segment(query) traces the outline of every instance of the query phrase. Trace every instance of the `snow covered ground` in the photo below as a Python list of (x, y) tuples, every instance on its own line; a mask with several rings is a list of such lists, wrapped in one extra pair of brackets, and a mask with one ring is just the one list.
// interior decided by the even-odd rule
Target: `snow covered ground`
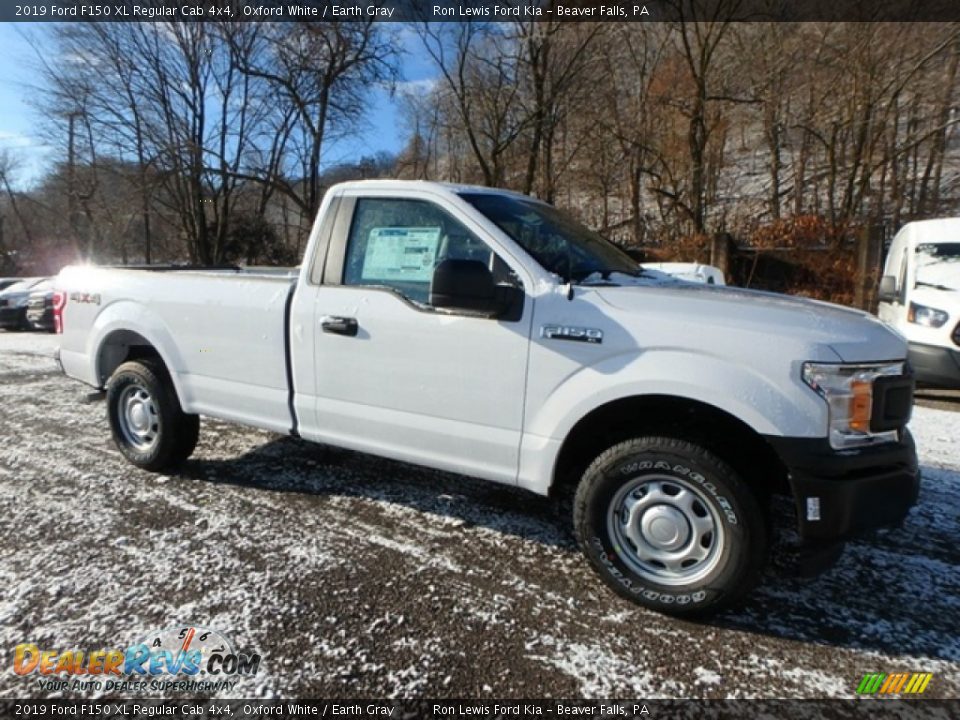
[[(408, 697), (851, 697), (862, 676), (870, 672), (934, 672), (927, 697), (958, 697), (960, 681), (960, 412), (917, 407), (911, 427), (917, 438), (924, 474), (920, 501), (903, 528), (850, 544), (837, 567), (815, 580), (794, 578), (772, 568), (745, 606), (706, 625), (673, 620), (632, 606), (602, 587), (555, 520), (546, 502), (514, 490), (205, 419), (197, 454), (177, 475), (159, 476), (139, 471), (124, 461), (109, 440), (103, 404), (81, 404), (85, 387), (61, 376), (52, 359), (56, 336), (0, 333), (0, 645), (9, 664), (16, 644), (29, 641), (50, 649), (125, 647), (153, 629), (191, 622), (222, 630), (238, 650), (263, 654), (260, 672), (219, 696)], [(57, 695), (38, 688), (36, 676), (18, 677), (7, 663), (0, 673), (0, 697)]]

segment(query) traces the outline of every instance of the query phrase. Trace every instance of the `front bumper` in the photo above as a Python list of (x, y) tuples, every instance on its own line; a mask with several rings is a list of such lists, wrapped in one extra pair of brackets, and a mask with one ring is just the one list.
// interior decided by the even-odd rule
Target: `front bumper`
[(960, 349), (954, 350), (947, 347), (936, 346), (917, 343), (909, 343), (909, 360), (918, 383), (951, 389), (960, 389)]
[(832, 450), (827, 439), (771, 437), (767, 438), (786, 467), (797, 510), (799, 536), (806, 544), (840, 542), (877, 528), (899, 525), (916, 502), (919, 491), (920, 475), (914, 442), (909, 432), (903, 429), (900, 442), (843, 451)]

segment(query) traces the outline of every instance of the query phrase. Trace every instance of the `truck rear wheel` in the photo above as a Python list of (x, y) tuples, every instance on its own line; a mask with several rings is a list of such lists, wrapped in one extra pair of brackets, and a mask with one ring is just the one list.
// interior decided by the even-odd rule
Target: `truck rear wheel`
[(120, 451), (133, 464), (150, 471), (156, 471), (178, 466), (191, 455), (197, 444), (199, 433), (199, 416), (183, 412), (172, 383), (163, 365), (148, 359), (122, 363), (112, 375), (107, 386), (107, 403), (109, 423), (114, 441)]
[(624, 597), (655, 610), (674, 615), (708, 615), (727, 607), (754, 587), (766, 556), (767, 538), (766, 525), (758, 503), (744, 482), (729, 465), (698, 445), (677, 439), (653, 436), (632, 439), (613, 446), (598, 457), (584, 473), (574, 500), (574, 527), (578, 543), (604, 581)]

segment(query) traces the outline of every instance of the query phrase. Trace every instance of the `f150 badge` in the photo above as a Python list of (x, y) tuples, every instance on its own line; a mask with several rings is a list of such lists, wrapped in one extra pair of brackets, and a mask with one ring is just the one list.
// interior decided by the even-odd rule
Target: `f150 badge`
[(549, 339), (583, 342), (594, 344), (600, 344), (603, 340), (603, 331), (599, 329), (573, 326), (551, 325), (544, 325), (541, 329), (541, 337)]

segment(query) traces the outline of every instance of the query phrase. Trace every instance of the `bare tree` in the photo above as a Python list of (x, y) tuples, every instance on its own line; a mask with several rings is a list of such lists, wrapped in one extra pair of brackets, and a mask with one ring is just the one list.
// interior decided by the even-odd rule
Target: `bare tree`
[[(0, 182), (7, 197), (11, 208), (20, 225), (26, 239), (29, 244), (33, 243), (30, 227), (21, 209), (17, 196), (12, 187), (11, 177), (19, 169), (19, 161), (9, 150), (0, 150)], [(0, 235), (0, 254), (7, 257), (11, 249), (6, 245), (6, 239)]]
[(239, 175), (270, 185), (287, 196), (310, 218), (314, 215), (322, 199), (321, 164), (326, 143), (335, 137), (354, 134), (366, 110), (364, 103), (371, 84), (391, 84), (397, 78), (396, 44), (383, 26), (372, 21), (352, 22), (268, 23), (262, 26), (262, 34), (255, 46), (259, 52), (236, 53), (235, 61), (242, 74), (265, 81), (281, 111), (274, 124), (274, 136), (278, 141), (265, 155), (267, 162), (250, 168)]
[(797, 44), (803, 42), (795, 25), (782, 23), (755, 23), (734, 36), (736, 58), (740, 61), (737, 68), (747, 80), (749, 95), (759, 101), (763, 136), (766, 145), (768, 182), (767, 204), (770, 217), (775, 220), (780, 218), (782, 199), (786, 193), (784, 189), (784, 152), (787, 141), (788, 120), (791, 110), (790, 105), (799, 70)]
[[(76, 235), (76, 205), (83, 204), (91, 221), (90, 203), (100, 194), (97, 187), (96, 160), (98, 153), (117, 158), (130, 158), (134, 165), (126, 174), (128, 183), (138, 190), (141, 238), (145, 262), (151, 262), (152, 232), (152, 194), (154, 189), (138, 98), (138, 64), (129, 60), (134, 56), (129, 44), (130, 35), (117, 24), (92, 24), (59, 25), (56, 36), (60, 61), (55, 63), (48, 60), (46, 54), (38, 51), (46, 84), (39, 103), (52, 124), (50, 137), (67, 139), (68, 191), (71, 202), (70, 219)], [(78, 163), (93, 170), (89, 175), (94, 185), (86, 190), (82, 199), (76, 184), (76, 168)], [(108, 210), (118, 209), (115, 197), (110, 203), (100, 203)], [(95, 249), (88, 243), (88, 255)]]
[[(611, 26), (596, 51), (605, 65), (597, 86), (603, 88), (602, 101), (595, 116), (598, 127), (603, 129), (606, 136), (614, 138), (621, 151), (625, 181), (629, 190), (628, 205), (633, 242), (638, 243), (645, 237), (644, 216), (642, 205), (646, 181), (654, 181), (663, 174), (657, 169), (664, 165), (661, 137), (658, 133), (658, 125), (662, 123), (662, 113), (668, 101), (668, 88), (658, 82), (670, 39), (670, 35), (657, 25), (636, 23)], [(608, 142), (604, 136), (599, 142)]]
[(418, 28), (424, 47), (440, 71), (441, 85), (436, 95), (438, 101), (447, 105), (453, 112), (448, 114), (456, 118), (457, 129), (462, 131), (485, 184), (491, 186), (507, 184), (508, 160), (526, 126), (526, 118), (521, 105), (518, 75), (518, 60), (513, 39), (506, 34), (500, 24), (467, 21), (460, 23), (419, 23)]
[(79, 25), (65, 28), (60, 40), (75, 59), (70, 67), (50, 71), (53, 85), (66, 100), (77, 98), (76, 87), (85, 87), (83, 111), (87, 124), (95, 123), (99, 139), (112, 153), (135, 159), (141, 203), (145, 258), (149, 261), (153, 205), (157, 203), (171, 211), (181, 227), (191, 261), (206, 263), (221, 262), (230, 218), (238, 187), (237, 175), (269, 106), (269, 100), (237, 67), (237, 55), (253, 50), (259, 26), (236, 23), (157, 23), (151, 24)]
[[(677, 28), (679, 46), (692, 83), (692, 90), (683, 101), (682, 108), (688, 119), (688, 142), (691, 165), (690, 186), (688, 193), (691, 218), (695, 231), (701, 233), (706, 230), (707, 155), (708, 145), (713, 127), (708, 114), (714, 102), (752, 102), (750, 98), (737, 97), (727, 84), (733, 78), (720, 74), (724, 67), (722, 52), (725, 42), (735, 31), (735, 21), (743, 0), (718, 0), (711, 8), (711, 15), (701, 22), (695, 12), (698, 4), (695, 0), (677, 0), (673, 4), (680, 19)], [(692, 16), (698, 19), (688, 20)]]
[[(555, 198), (557, 174), (554, 158), (557, 131), (571, 113), (581, 111), (600, 73), (594, 72), (601, 66), (594, 54), (594, 41), (601, 28), (600, 24), (578, 24), (555, 21), (520, 21), (515, 24), (516, 43), (520, 54), (518, 70), (524, 82), (525, 93), (522, 99), (529, 133), (526, 168), (522, 189), (527, 194), (537, 193), (550, 203)], [(560, 163), (560, 172), (570, 164), (566, 161)]]
[(431, 179), (437, 175), (437, 161), (440, 153), (439, 142), (441, 119), (440, 104), (434, 94), (432, 87), (427, 86), (427, 92), (405, 91), (400, 94), (401, 114), (407, 127), (409, 138), (406, 146), (399, 155), (397, 161), (398, 176), (416, 179)]

